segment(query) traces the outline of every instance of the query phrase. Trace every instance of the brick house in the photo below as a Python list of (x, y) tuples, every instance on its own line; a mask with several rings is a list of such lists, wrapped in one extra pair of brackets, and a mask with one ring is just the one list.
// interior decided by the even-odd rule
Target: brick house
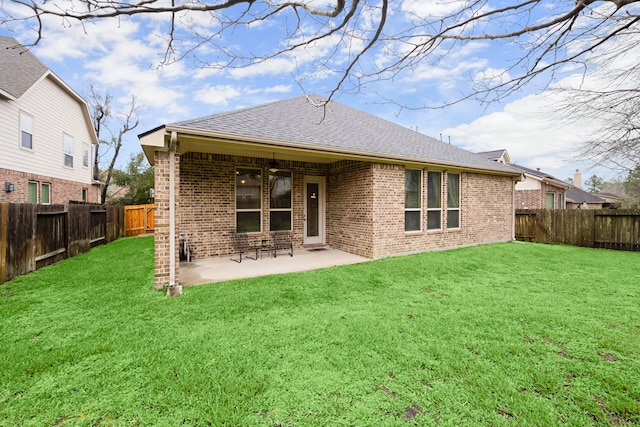
[(98, 144), (87, 103), (29, 51), (12, 38), (0, 36), (0, 148), (2, 152), (0, 159), (0, 202), (53, 204), (73, 201), (98, 202), (100, 187), (93, 179), (92, 146)]
[(512, 240), (514, 231), (514, 186), (521, 174), (514, 169), (331, 100), (325, 107), (317, 96), (295, 98), (162, 126), (141, 134), (139, 138), (149, 162), (155, 166), (155, 289), (166, 287), (180, 293), (177, 245), (179, 234), (188, 235), (193, 258), (226, 256), (234, 252), (231, 235), (240, 232), (257, 239), (268, 238), (273, 230), (290, 230), (295, 248), (326, 246), (370, 258), (374, 258), (461, 246)]

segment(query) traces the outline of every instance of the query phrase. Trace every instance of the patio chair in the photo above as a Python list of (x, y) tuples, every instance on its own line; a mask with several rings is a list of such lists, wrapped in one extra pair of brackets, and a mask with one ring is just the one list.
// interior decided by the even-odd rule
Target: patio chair
[[(245, 257), (250, 259), (257, 260), (259, 251), (262, 250), (260, 246), (251, 244), (251, 243), (246, 233), (239, 233), (233, 230), (231, 233), (232, 242), (234, 249), (238, 255), (238, 259), (231, 258), (231, 260), (236, 262), (241, 263), (244, 255)], [(250, 254), (255, 253), (255, 255), (253, 258)]]
[(293, 257), (293, 247), (292, 236), (290, 231), (276, 231), (272, 233), (273, 237), (274, 247), (274, 257), (277, 257), (277, 252), (280, 250), (287, 250), (290, 256)]

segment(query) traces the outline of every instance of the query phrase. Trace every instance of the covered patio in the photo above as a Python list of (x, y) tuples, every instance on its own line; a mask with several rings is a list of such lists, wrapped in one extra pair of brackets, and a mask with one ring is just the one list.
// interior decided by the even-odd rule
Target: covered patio
[[(186, 286), (219, 282), (230, 280), (312, 270), (334, 266), (352, 264), (370, 261), (370, 259), (335, 249), (323, 247), (294, 250), (293, 258), (284, 252), (279, 254), (275, 258), (266, 253), (256, 260), (243, 258), (241, 263), (233, 261), (229, 256), (194, 260), (190, 262), (180, 262), (180, 283)], [(232, 258), (237, 259), (237, 255)]]

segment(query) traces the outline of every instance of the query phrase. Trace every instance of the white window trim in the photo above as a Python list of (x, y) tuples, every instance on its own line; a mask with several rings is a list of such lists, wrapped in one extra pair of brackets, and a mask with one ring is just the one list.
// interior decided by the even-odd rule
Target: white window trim
[(35, 204), (38, 204), (40, 199), (40, 195), (39, 182), (37, 181), (30, 180), (28, 181), (27, 192), (27, 199), (28, 203), (33, 203), (28, 200), (29, 191), (28, 193), (28, 191), (30, 184), (35, 184), (36, 194), (35, 199)]
[(237, 209), (237, 192), (238, 190), (236, 178), (234, 176), (234, 209), (235, 207), (234, 222), (235, 222), (234, 229), (237, 230), (237, 212), (260, 212), (260, 229), (257, 231), (246, 232), (247, 234), (254, 233), (261, 233), (263, 228), (263, 172), (260, 168), (246, 167), (236, 167), (235, 171), (237, 175), (239, 170), (254, 170), (259, 172), (260, 176), (260, 188), (259, 192), (260, 208), (258, 209)]
[[(89, 145), (86, 143), (82, 143), (82, 165), (84, 168), (88, 168), (91, 162), (90, 155)], [(85, 161), (86, 159), (86, 163), (85, 165)]]
[[(63, 167), (70, 169), (74, 168), (73, 164), (74, 156), (74, 146), (75, 142), (73, 137), (72, 136), (65, 133), (63, 135)], [(67, 154), (67, 144), (68, 140), (71, 144), (71, 150), (70, 154)], [(67, 165), (66, 162), (66, 156), (69, 155), (71, 159), (71, 166)]]
[[(19, 131), (18, 144), (21, 149), (28, 151), (33, 151), (34, 143), (34, 134), (33, 130), (34, 126), (34, 117), (31, 115), (21, 110), (19, 112)], [(23, 131), (31, 135), (31, 147), (25, 147), (22, 143), (22, 135)], [(24, 118), (28, 118), (30, 121), (30, 132), (28, 132), (23, 128), (26, 126), (23, 126)]]
[(423, 180), (424, 176), (423, 171), (424, 170), (418, 169), (405, 168), (405, 193), (406, 191), (406, 172), (410, 170), (417, 171), (421, 174), (419, 175), (420, 181), (418, 185), (420, 193), (419, 199), (420, 207), (416, 208), (406, 208), (406, 198), (405, 201), (405, 205), (404, 212), (419, 212), (419, 228), (416, 230), (406, 230), (406, 214), (405, 217), (405, 233), (421, 233), (423, 230), (423, 212), (422, 214), (423, 208), (422, 209), (423, 201)]
[[(43, 183), (40, 183), (41, 188), (40, 191), (40, 199), (41, 204), (46, 205), (50, 205), (51, 203), (51, 183), (45, 182), (41, 182)], [(48, 202), (44, 202), (42, 199), (42, 194), (43, 196), (44, 192), (43, 190), (46, 185), (48, 188), (48, 192), (49, 200)]]

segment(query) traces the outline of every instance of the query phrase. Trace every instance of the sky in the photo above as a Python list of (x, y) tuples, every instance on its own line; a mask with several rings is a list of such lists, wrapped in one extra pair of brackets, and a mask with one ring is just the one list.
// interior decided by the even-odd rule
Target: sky
[[(54, 19), (45, 19), (43, 38), (31, 51), (73, 89), (87, 100), (91, 84), (99, 92), (113, 95), (112, 110), (125, 112), (133, 95), (142, 107), (139, 126), (126, 136), (117, 166), (124, 167), (130, 155), (141, 151), (137, 135), (161, 125), (311, 93), (327, 96), (335, 86), (337, 74), (319, 65), (318, 58), (333, 52), (336, 63), (344, 62), (335, 40), (329, 39), (312, 47), (244, 68), (202, 66), (220, 60), (221, 52), (232, 51), (240, 54), (268, 51), (279, 44), (279, 35), (288, 24), (280, 18), (241, 28), (214, 39), (212, 44), (197, 46), (185, 42), (194, 49), (182, 59), (168, 64), (161, 64), (166, 55), (167, 23), (161, 16), (137, 16), (80, 23)], [(368, 83), (358, 90), (336, 93), (335, 100), (473, 152), (506, 149), (514, 163), (531, 168), (538, 168), (562, 180), (572, 177), (576, 168), (582, 172), (583, 180), (594, 174), (609, 180), (619, 178), (613, 171), (576, 159), (581, 144), (598, 123), (591, 122), (569, 122), (558, 119), (558, 93), (549, 90), (549, 80), (535, 81), (524, 89), (499, 102), (483, 105), (472, 99), (444, 108), (402, 108), (398, 106), (439, 106), (469, 91), (469, 80), (479, 75), (490, 75), (504, 69), (506, 61), (518, 54), (513, 46), (486, 41), (479, 41), (451, 50), (437, 62), (422, 63), (391, 79)], [(12, 37), (25, 44), (33, 41), (35, 33), (27, 20), (0, 24), (0, 35)], [(215, 26), (209, 17), (192, 13), (181, 17), (181, 24), (201, 33)], [(447, 7), (447, 2), (405, 0), (402, 7), (414, 13), (432, 13), (434, 9)], [(2, 4), (6, 12), (19, 16), (24, 12), (11, 2)], [(383, 62), (388, 59), (379, 52), (369, 60)], [(562, 76), (562, 80), (579, 79), (570, 70)], [(116, 131), (119, 123), (115, 117), (109, 126)]]

